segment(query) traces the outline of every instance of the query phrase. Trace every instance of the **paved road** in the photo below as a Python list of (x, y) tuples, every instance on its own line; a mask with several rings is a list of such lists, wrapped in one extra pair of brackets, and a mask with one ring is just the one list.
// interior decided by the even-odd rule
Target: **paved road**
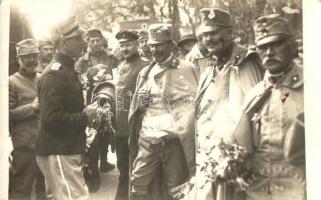
[[(99, 189), (96, 193), (91, 193), (91, 200), (114, 200), (116, 193), (118, 183), (118, 179), (119, 173), (116, 167), (114, 170), (107, 173), (105, 173), (101, 174), (101, 185)], [(116, 155), (112, 153), (109, 152), (108, 155), (108, 162), (115, 164), (116, 162)]]

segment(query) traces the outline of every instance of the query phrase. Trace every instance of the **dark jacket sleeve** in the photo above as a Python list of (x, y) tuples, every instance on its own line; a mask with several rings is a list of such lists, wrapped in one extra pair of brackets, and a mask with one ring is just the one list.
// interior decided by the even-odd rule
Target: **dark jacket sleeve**
[(88, 64), (86, 60), (82, 57), (75, 63), (75, 70), (78, 74), (82, 74), (87, 72)]
[(10, 120), (19, 121), (27, 119), (32, 117), (36, 117), (37, 116), (35, 110), (32, 106), (32, 103), (29, 103), (24, 105), (18, 106), (18, 98), (15, 85), (12, 81), (9, 81), (9, 118)]
[(68, 91), (66, 89), (67, 85), (62, 83), (66, 82), (65, 78), (61, 72), (50, 72), (43, 76), (40, 85), (39, 93), (40, 109), (40, 118), (42, 127), (48, 130), (52, 130), (52, 132), (56, 132), (62, 129), (66, 130), (75, 129), (79, 129), (79, 127), (85, 127), (88, 119), (86, 114), (80, 110), (77, 112), (68, 112), (66, 107), (67, 95)]

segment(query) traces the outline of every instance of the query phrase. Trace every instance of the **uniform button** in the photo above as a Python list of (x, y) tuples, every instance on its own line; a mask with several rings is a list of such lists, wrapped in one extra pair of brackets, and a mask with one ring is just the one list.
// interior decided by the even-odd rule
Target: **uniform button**
[(190, 88), (187, 86), (183, 87), (187, 90)]
[(299, 81), (298, 80), (298, 75), (296, 75), (292, 77), (293, 82)]
[(180, 75), (180, 79), (183, 79), (185, 77), (182, 75)]
[(206, 120), (211, 121), (211, 118), (209, 117), (206, 118), (208, 119)]
[(205, 138), (209, 140), (211, 138), (207, 135)]

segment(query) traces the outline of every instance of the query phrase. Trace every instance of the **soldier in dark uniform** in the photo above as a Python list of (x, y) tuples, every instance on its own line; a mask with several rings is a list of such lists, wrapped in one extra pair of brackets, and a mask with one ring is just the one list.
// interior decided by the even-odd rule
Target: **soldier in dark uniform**
[(34, 180), (36, 180), (36, 195), (37, 199), (45, 199), (45, 188), (44, 179), (36, 163), (35, 147), (36, 139), (39, 133), (38, 126), (39, 118), (38, 120), (39, 108), (37, 98), (37, 82), (40, 76), (37, 72), (38, 60), (39, 53), (36, 41), (31, 39), (27, 39), (17, 43), (16, 47), (17, 51), (17, 56), (20, 67), (19, 71), (9, 77), (9, 110), (10, 134), (13, 146), (12, 159), (12, 166), (10, 170), (9, 183), (9, 199), (30, 199)]
[(42, 73), (43, 71), (51, 61), (53, 58), (54, 52), (55, 54), (54, 42), (47, 38), (43, 38), (43, 39), (38, 40), (39, 52), (39, 65), (37, 71), (38, 73)]
[(82, 88), (78, 78), (77, 73), (74, 69), (74, 64), (76, 59), (81, 56), (85, 44), (84, 35), (84, 31), (76, 20), (75, 16), (71, 16), (52, 27), (51, 32), (52, 38), (56, 46), (57, 52), (53, 60), (43, 73), (39, 82), (38, 93), (40, 108), (40, 131), (36, 146), (36, 158), (40, 169), (44, 175), (48, 189), (51, 191), (55, 199), (89, 199), (89, 193), (82, 174), (82, 159), (85, 152), (85, 146), (86, 138), (85, 129), (88, 123), (92, 121), (96, 115), (97, 105), (89, 105), (84, 108), (84, 100), (82, 94)]
[(255, 178), (246, 191), (248, 200), (270, 200), (274, 199), (291, 200), (302, 200), (306, 199), (306, 195), (304, 130), (303, 116), (304, 111), (303, 96), (304, 91), (303, 74), (303, 69), (293, 61), (297, 56), (297, 46), (294, 33), (288, 20), (278, 14), (271, 15), (263, 16), (257, 19), (254, 28), (256, 44), (266, 70), (264, 80), (257, 84), (248, 94), (245, 101), (243, 114), (234, 134), (238, 143), (246, 147), (251, 156), (251, 162)]
[(116, 198), (120, 200), (128, 199), (128, 185), (129, 177), (128, 179), (129, 169), (129, 150), (128, 143), (129, 135), (128, 118), (128, 114), (132, 96), (135, 90), (136, 82), (137, 77), (142, 68), (149, 64), (140, 58), (138, 51), (138, 41), (137, 43), (138, 36), (135, 32), (131, 31), (119, 31), (116, 35), (120, 45), (120, 50), (125, 59), (124, 61), (120, 63), (117, 70), (118, 72), (118, 79), (116, 85), (116, 144), (117, 166), (120, 172), (119, 181)]

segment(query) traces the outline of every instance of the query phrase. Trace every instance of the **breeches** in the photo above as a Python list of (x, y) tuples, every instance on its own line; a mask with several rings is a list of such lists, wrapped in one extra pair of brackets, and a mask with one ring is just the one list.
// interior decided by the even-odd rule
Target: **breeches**
[(134, 162), (133, 166), (133, 170), (131, 178), (132, 188), (131, 192), (144, 195), (147, 193), (148, 186), (154, 176), (162, 170), (164, 176), (164, 180), (165, 186), (168, 191), (173, 188), (182, 184), (187, 180), (188, 176), (188, 170), (184, 152), (179, 138), (163, 139), (161, 143), (153, 144), (141, 137), (140, 137), (138, 141), (138, 154)]

